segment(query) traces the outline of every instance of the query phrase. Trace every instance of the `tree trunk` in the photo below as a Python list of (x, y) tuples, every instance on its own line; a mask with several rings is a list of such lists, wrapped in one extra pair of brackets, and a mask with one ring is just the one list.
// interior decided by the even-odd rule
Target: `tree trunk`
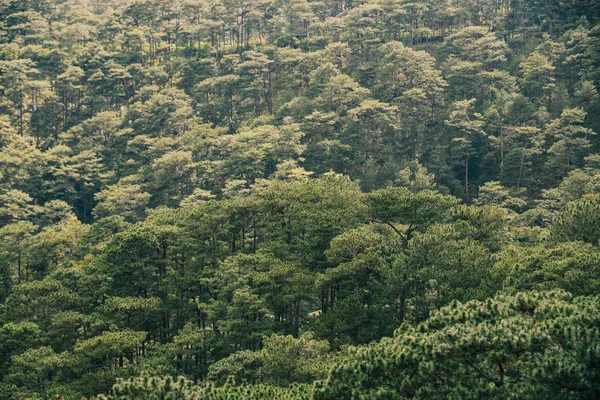
[(466, 151), (465, 170), (465, 195), (466, 201), (469, 201), (469, 144), (468, 137), (467, 135), (466, 147)]
[(520, 164), (519, 173), (516, 185), (516, 188), (519, 189), (521, 184), (522, 176), (524, 167), (524, 163), (526, 147), (525, 147), (522, 152), (522, 155)]

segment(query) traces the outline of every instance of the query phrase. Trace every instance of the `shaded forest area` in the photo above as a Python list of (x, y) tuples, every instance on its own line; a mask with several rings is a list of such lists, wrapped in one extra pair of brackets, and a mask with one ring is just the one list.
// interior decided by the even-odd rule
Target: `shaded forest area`
[(600, 397), (600, 19), (600, 1), (587, 0), (0, 0), (0, 399), (448, 399), (594, 399)]

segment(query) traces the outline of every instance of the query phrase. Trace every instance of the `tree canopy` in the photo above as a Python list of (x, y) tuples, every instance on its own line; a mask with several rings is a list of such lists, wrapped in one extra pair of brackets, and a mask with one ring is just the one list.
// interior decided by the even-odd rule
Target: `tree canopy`
[(599, 397), (600, 190), (600, 2), (593, 0), (550, 1), (524, 0), (0, 0), (0, 399), (376, 399), (519, 398), (593, 399)]

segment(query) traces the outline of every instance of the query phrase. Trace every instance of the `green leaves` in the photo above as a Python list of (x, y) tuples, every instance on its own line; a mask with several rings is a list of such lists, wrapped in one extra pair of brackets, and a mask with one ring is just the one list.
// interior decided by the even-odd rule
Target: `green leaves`
[(103, 392), (115, 399), (237, 399), (380, 398), (597, 398), (597, 298), (572, 298), (593, 295), (600, 289), (598, 192), (600, 188), (599, 126), (600, 31), (597, 1), (303, 0), (0, 0), (0, 399), (92, 398)]
[(600, 253), (594, 245), (577, 242), (567, 242), (548, 248), (544, 246), (536, 246), (525, 249), (514, 246), (508, 248), (498, 255), (494, 270), (505, 277), (504, 288), (508, 291), (533, 290), (544, 290), (561, 289), (577, 295), (595, 295), (598, 291), (600, 282), (598, 278), (600, 274), (598, 261), (600, 257)]
[(115, 332), (105, 332), (98, 336), (88, 339), (78, 341), (75, 346), (75, 353), (83, 355), (90, 358), (95, 358), (108, 359), (126, 355), (132, 357), (136, 349), (141, 346), (146, 336), (146, 332), (140, 332), (126, 330)]
[(553, 238), (558, 241), (581, 241), (593, 244), (599, 247), (600, 243), (600, 197), (596, 195), (589, 195), (589, 196), (571, 205), (567, 206), (566, 210), (557, 216), (553, 222), (551, 233)]
[[(592, 399), (600, 383), (594, 370), (596, 349), (600, 340), (595, 309), (599, 305), (596, 297), (575, 298), (563, 292), (549, 292), (501, 296), (481, 302), (455, 303), (444, 308), (416, 327), (405, 325), (397, 331), (394, 338), (361, 348), (351, 349), (348, 360), (333, 369), (328, 379), (316, 385), (314, 397), (318, 399), (344, 398), (432, 398), (456, 396), (462, 398), (512, 398), (516, 392), (524, 398), (537, 398), (541, 395), (562, 398), (576, 395)], [(570, 329), (574, 321), (582, 321), (582, 329)]]
[(132, 400), (143, 398), (151, 400), (168, 399), (177, 399), (190, 400), (200, 398), (214, 400), (225, 398), (235, 400), (306, 400), (310, 399), (311, 385), (296, 384), (286, 388), (268, 384), (251, 385), (247, 384), (242, 384), (238, 386), (227, 384), (221, 387), (215, 387), (211, 385), (196, 385), (182, 377), (176, 379), (168, 377), (164, 378), (144, 376), (138, 378), (127, 380), (120, 379), (113, 387), (110, 395), (100, 397), (100, 399), (111, 400)]
[(98, 202), (93, 212), (95, 217), (99, 219), (113, 215), (119, 215), (130, 221), (136, 221), (142, 219), (151, 196), (150, 194), (142, 191), (140, 185), (112, 185), (95, 194), (94, 198)]
[(309, 335), (299, 337), (270, 335), (264, 339), (264, 346), (262, 350), (254, 352), (247, 351), (237, 352), (211, 366), (208, 375), (209, 380), (219, 385), (232, 382), (239, 384), (244, 382), (255, 383), (266, 383), (286, 387), (296, 383), (304, 384), (313, 382), (317, 378), (324, 378), (330, 363), (326, 357), (329, 350), (328, 342), (311, 339)]
[[(381, 222), (390, 225), (396, 230), (398, 234), (408, 241), (415, 230), (421, 229), (433, 223), (442, 221), (451, 209), (459, 204), (459, 200), (450, 196), (445, 196), (433, 191), (427, 190), (416, 193), (411, 193), (407, 188), (395, 188), (391, 187), (386, 189), (382, 189), (372, 192), (369, 196), (372, 219), (376, 222)], [(405, 233), (392, 224), (397, 224), (407, 226)]]
[(546, 128), (545, 133), (551, 144), (548, 150), (549, 158), (548, 167), (553, 169), (559, 174), (564, 176), (568, 172), (578, 166), (581, 166), (582, 157), (586, 148), (590, 146), (589, 137), (595, 133), (583, 125), (587, 114), (581, 109), (576, 108), (574, 109), (564, 109), (560, 117), (550, 122)]

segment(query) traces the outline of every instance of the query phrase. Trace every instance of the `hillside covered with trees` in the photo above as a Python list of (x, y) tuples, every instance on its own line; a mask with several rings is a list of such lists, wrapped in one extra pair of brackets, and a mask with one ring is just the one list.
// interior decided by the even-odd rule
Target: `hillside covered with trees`
[(600, 397), (600, 136), (600, 1), (589, 0), (0, 0), (0, 399), (184, 399), (595, 399)]

